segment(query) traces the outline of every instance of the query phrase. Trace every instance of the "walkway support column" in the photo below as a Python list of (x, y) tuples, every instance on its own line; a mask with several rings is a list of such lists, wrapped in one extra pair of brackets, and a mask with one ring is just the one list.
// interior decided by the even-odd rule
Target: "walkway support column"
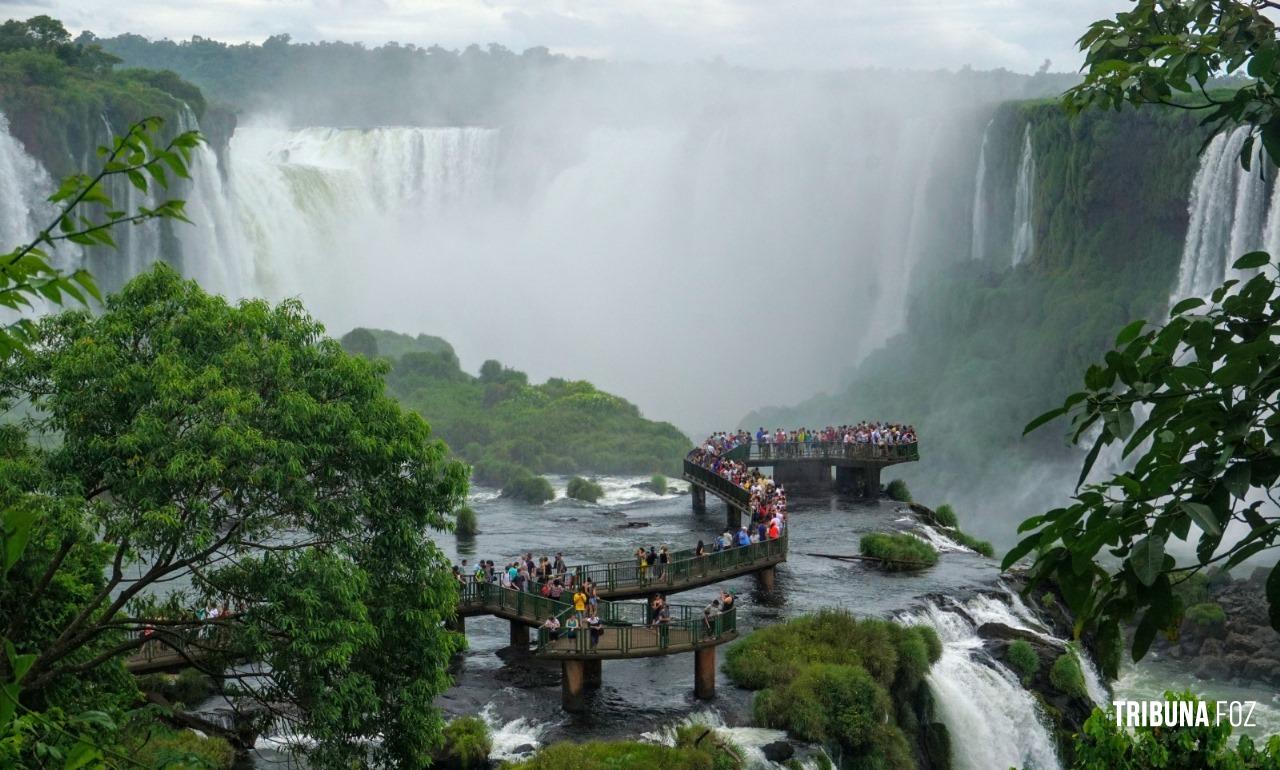
[(731, 535), (735, 535), (742, 525), (742, 514), (740, 510), (734, 506), (726, 503), (726, 527), (729, 531)]
[(566, 712), (579, 713), (585, 710), (585, 699), (584, 695), (585, 681), (584, 662), (580, 660), (564, 660), (562, 664), (562, 707)]
[(602, 685), (602, 661), (598, 659), (582, 661), (583, 669), (584, 686), (589, 689), (599, 689)]
[(509, 622), (510, 626), (510, 645), (527, 651), (530, 642), (529, 627), (521, 623), (513, 620)]
[(760, 570), (756, 574), (759, 588), (763, 592), (774, 592), (776, 572), (774, 566), (770, 566)]
[(715, 697), (716, 658), (716, 648), (713, 644), (695, 650), (694, 694), (697, 699), (710, 699)]
[(690, 488), (693, 513), (704, 514), (706, 511), (706, 492), (702, 487), (691, 483)]

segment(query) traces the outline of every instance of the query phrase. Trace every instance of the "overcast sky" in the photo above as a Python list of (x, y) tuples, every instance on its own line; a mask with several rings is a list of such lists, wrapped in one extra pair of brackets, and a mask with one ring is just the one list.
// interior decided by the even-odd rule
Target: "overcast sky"
[(62, 19), (75, 33), (87, 29), (105, 37), (130, 31), (154, 38), (186, 39), (196, 35), (234, 42), (259, 42), (271, 34), (288, 33), (297, 41), (340, 40), (379, 44), (390, 41), (455, 48), (497, 42), (516, 51), (542, 44), (557, 52), (618, 60), (685, 61), (721, 56), (729, 62), (776, 68), (837, 68), (865, 66), (903, 66), (922, 69), (972, 67), (1033, 71), (1049, 58), (1055, 71), (1077, 70), (1080, 57), (1073, 44), (1090, 22), (1129, 7), (1129, 0), (693, 0), (289, 0), (0, 0), (0, 16), (23, 18), (43, 12)]

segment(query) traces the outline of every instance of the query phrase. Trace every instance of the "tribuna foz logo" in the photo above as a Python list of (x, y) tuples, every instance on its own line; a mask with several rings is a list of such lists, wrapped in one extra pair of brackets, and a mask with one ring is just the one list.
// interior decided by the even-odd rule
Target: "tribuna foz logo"
[(1256, 701), (1155, 700), (1146, 701), (1118, 700), (1112, 702), (1112, 713), (1118, 727), (1188, 727), (1217, 725), (1225, 721), (1230, 723), (1232, 727), (1254, 727), (1253, 714)]

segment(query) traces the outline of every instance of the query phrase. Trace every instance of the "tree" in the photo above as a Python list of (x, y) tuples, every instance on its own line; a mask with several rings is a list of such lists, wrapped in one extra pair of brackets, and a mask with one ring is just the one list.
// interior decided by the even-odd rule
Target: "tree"
[[(456, 598), (446, 560), (427, 534), (443, 528), (466, 494), (466, 472), (418, 416), (405, 413), (382, 390), (385, 365), (348, 355), (292, 300), (273, 307), (256, 300), (233, 306), (160, 265), (108, 299), (105, 313), (70, 312), (43, 320), (33, 328), (34, 354), (16, 353), (0, 376), (0, 397), (28, 401), (36, 411), (30, 427), (61, 437), (53, 448), (13, 450), (2, 465), (18, 492), (44, 513), (34, 528), (29, 557), (19, 562), (0, 593), (0, 616), (19, 650), (36, 656), (21, 680), (25, 703), (46, 706), (87, 678), (110, 675), (147, 640), (141, 632), (174, 649), (202, 651), (190, 661), (271, 715), (284, 716), (317, 741), (307, 752), (320, 767), (350, 764), (367, 756), (401, 767), (424, 767), (442, 726), (432, 701), (449, 683), (443, 664), (461, 645), (460, 637), (442, 628)], [(260, 664), (251, 676), (227, 670), (237, 660)], [(213, 620), (200, 611), (215, 603), (232, 613)]]
[[(1276, 490), (1280, 467), (1280, 287), (1276, 266), (1264, 252), (1242, 255), (1234, 267), (1252, 278), (1227, 281), (1206, 300), (1192, 297), (1176, 304), (1163, 327), (1136, 320), (1119, 332), (1114, 349), (1085, 373), (1084, 389), (1067, 397), (1063, 405), (1030, 422), (1027, 432), (1060, 417), (1070, 416), (1072, 443), (1091, 443), (1072, 504), (1024, 521), (1019, 531), (1030, 532), (1004, 559), (1005, 567), (1032, 553), (1031, 584), (1055, 581), (1076, 618), (1075, 634), (1094, 632), (1103, 652), (1119, 651), (1122, 624), (1138, 620), (1130, 654), (1140, 660), (1159, 631), (1176, 636), (1186, 608), (1175, 587), (1214, 564), (1229, 568), (1280, 545)], [(1171, 3), (1140, 0), (1134, 10), (1094, 24), (1080, 42), (1086, 54), (1086, 78), (1064, 98), (1068, 109), (1154, 102), (1204, 110), (1216, 130), (1241, 122), (1256, 127), (1271, 161), (1280, 161), (1280, 105), (1274, 91), (1280, 80), (1280, 50), (1274, 24), (1262, 14), (1275, 3), (1220, 0)], [(1129, 468), (1085, 484), (1102, 450), (1113, 445)], [(1207, 87), (1211, 77), (1243, 73), (1252, 79), (1229, 96), (1216, 95)], [(1280, 631), (1280, 568), (1273, 567), (1266, 585), (1272, 626)], [(1170, 540), (1195, 541), (1196, 559), (1182, 565), (1166, 550)], [(1119, 657), (1108, 653), (1101, 661), (1108, 674), (1115, 676)], [(1251, 148), (1246, 147), (1239, 161), (1248, 169)]]
[(341, 338), (341, 344), (346, 351), (354, 355), (359, 355), (369, 359), (376, 359), (379, 352), (376, 338), (368, 329), (356, 328), (349, 332)]

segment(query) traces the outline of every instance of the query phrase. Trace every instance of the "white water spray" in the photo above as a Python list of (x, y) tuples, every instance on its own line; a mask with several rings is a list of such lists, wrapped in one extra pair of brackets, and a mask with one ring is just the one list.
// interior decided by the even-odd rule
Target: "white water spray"
[(984, 258), (986, 254), (987, 222), (986, 207), (986, 185), (987, 163), (986, 157), (991, 125), (990, 121), (983, 133), (975, 177), (972, 222), (971, 259), (978, 260)]

